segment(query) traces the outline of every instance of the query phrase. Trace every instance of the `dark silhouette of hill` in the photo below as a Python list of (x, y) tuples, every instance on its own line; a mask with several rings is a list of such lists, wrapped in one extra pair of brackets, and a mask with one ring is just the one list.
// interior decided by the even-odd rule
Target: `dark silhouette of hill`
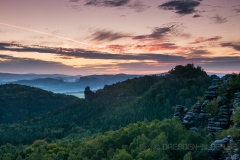
[(78, 99), (77, 97), (60, 94), (55, 94), (52, 92), (47, 91), (40, 89), (32, 87), (15, 84), (7, 84), (3, 85), (0, 85), (0, 119), (0, 123), (10, 123), (14, 122), (35, 116), (39, 116), (40, 115), (48, 112), (55, 109), (62, 107), (75, 101)]

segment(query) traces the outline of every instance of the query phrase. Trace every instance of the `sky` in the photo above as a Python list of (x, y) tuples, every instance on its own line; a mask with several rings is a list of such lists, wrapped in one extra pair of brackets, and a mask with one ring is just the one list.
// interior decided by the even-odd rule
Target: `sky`
[(192, 62), (195, 66), (200, 66), (206, 71), (210, 73), (240, 73), (240, 0), (1, 0), (0, 5), (0, 72), (9, 73), (65, 74), (72, 75), (113, 74), (123, 73), (128, 74), (157, 74), (168, 71), (178, 65), (185, 65)]

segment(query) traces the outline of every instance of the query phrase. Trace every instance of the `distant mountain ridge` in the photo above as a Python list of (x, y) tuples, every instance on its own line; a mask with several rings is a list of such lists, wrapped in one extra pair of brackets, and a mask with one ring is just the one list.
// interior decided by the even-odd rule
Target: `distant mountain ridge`
[[(136, 77), (140, 77), (145, 75), (140, 75), (136, 74), (132, 75), (124, 74), (114, 74), (92, 75), (84, 76), (78, 75), (74, 76), (61, 74), (18, 74), (4, 73), (0, 73), (0, 83), (3, 84), (9, 83), (25, 85), (39, 88), (57, 93), (64, 93), (68, 94), (77, 93), (83, 93), (84, 90), (86, 86), (90, 86), (91, 90), (95, 91), (102, 88), (106, 85), (110, 85), (119, 82), (124, 81), (128, 79), (132, 79)], [(167, 72), (165, 73), (156, 74), (154, 75), (161, 76), (168, 74)], [(210, 75), (212, 74), (214, 73), (210, 73)]]
[(92, 90), (97, 90), (104, 87), (106, 85), (108, 85), (119, 82), (129, 79), (142, 76), (143, 75), (129, 75), (125, 74), (107, 75), (97, 75), (81, 76), (79, 75), (73, 76), (58, 74), (45, 74), (41, 75), (35, 74), (16, 74), (4, 73), (0, 73), (0, 83), (4, 84), (8, 83), (25, 85), (39, 88), (57, 93), (74, 93), (79, 92), (79, 93), (83, 92), (86, 86), (90, 86)]
[(27, 74), (22, 74), (6, 73), (1, 73), (0, 71), (0, 83), (4, 84), (7, 83), (15, 81), (24, 80), (31, 80), (41, 78), (50, 78), (63, 79), (67, 79), (67, 78), (69, 79), (74, 78), (76, 79), (82, 75), (70, 76), (71, 75), (58, 74), (35, 74), (31, 73)]

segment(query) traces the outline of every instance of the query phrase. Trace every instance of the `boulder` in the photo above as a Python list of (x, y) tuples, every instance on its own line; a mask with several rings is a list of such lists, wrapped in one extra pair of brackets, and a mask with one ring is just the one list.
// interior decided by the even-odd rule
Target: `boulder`
[(216, 90), (218, 89), (219, 85), (212, 85), (209, 87), (208, 88), (209, 91)]
[(212, 79), (212, 83), (211, 81), (212, 85), (219, 85), (217, 84), (221, 83), (221, 79), (217, 78)]
[(235, 98), (240, 98), (240, 92), (236, 92), (235, 94)]
[(208, 152), (210, 156), (210, 158), (215, 160), (222, 159), (225, 157), (226, 158), (228, 156), (227, 153), (223, 154), (224, 147), (225, 148), (226, 148), (230, 141), (230, 137), (229, 136), (220, 140), (216, 140), (211, 144), (209, 150), (208, 148)]
[(231, 160), (239, 160), (239, 154), (235, 154), (231, 156)]
[(217, 97), (217, 92), (213, 90), (211, 91), (207, 91), (205, 97), (210, 100), (214, 99), (213, 98)]
[(216, 100), (217, 103), (220, 104), (222, 103), (223, 98), (220, 96), (218, 96)]

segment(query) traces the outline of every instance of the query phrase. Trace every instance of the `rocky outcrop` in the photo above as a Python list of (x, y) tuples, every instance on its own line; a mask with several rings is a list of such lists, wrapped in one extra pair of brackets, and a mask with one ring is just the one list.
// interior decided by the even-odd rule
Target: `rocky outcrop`
[[(221, 79), (216, 76), (212, 79), (212, 82), (207, 91), (204, 97), (204, 102), (196, 102), (193, 107), (192, 111), (188, 111), (184, 106), (180, 105), (176, 105), (174, 116), (178, 117), (182, 124), (188, 129), (198, 132), (198, 126), (207, 127), (208, 133), (209, 136), (214, 135), (219, 131), (227, 129), (232, 125), (231, 118), (236, 112), (236, 111), (240, 109), (240, 92), (236, 92), (232, 98), (232, 90), (229, 86), (222, 95), (218, 95), (218, 90), (221, 85), (226, 84), (231, 79), (232, 75), (228, 74), (230, 75), (223, 76)], [(240, 141), (233, 141), (230, 135), (220, 140), (215, 140), (211, 145), (208, 151), (211, 160), (239, 160), (239, 155)], [(216, 112), (211, 114), (206, 112), (206, 107), (210, 107), (207, 104), (214, 101), (216, 107), (212, 109), (216, 109)], [(230, 100), (234, 98), (234, 100), (231, 104)]]
[(207, 123), (207, 114), (204, 108), (204, 107), (207, 103), (207, 101), (203, 103), (198, 102), (194, 105), (192, 113), (190, 110), (188, 113), (188, 109), (181, 105), (178, 105), (176, 106), (174, 116), (179, 118), (179, 119), (182, 123), (187, 129), (190, 129), (194, 127), (205, 126)]
[(208, 153), (210, 157), (211, 160), (224, 160), (228, 157), (227, 148), (230, 142), (230, 140), (231, 136), (227, 136), (227, 137), (220, 140), (216, 140), (211, 144), (209, 150), (208, 148)]
[(181, 105), (177, 105), (175, 109), (174, 117), (175, 116), (177, 117), (181, 120), (183, 120), (184, 117), (188, 110), (188, 109)]
[(235, 143), (229, 134), (228, 136), (220, 140), (215, 140), (210, 146), (208, 150), (208, 153), (210, 157), (210, 160), (239, 160), (239, 141)]
[(92, 101), (94, 99), (95, 95), (96, 94), (92, 91), (91, 91), (89, 86), (88, 85), (85, 89), (84, 93), (86, 101), (87, 100), (88, 101)]
[(233, 104), (232, 114), (233, 116), (236, 112), (236, 111), (240, 109), (240, 92), (236, 92), (238, 93), (235, 93), (235, 98)]

